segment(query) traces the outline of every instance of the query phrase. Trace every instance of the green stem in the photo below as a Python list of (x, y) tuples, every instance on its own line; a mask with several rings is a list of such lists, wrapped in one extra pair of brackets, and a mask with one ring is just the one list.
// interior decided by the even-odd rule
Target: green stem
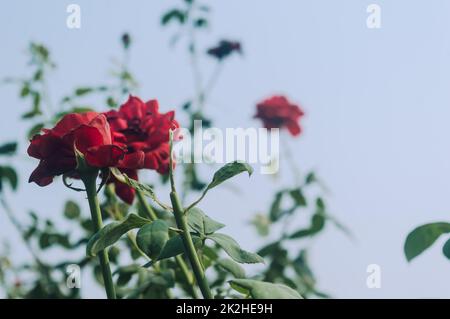
[[(198, 299), (198, 295), (196, 290), (194, 286), (194, 280), (192, 274), (189, 270), (185, 262), (182, 257), (178, 255), (174, 258), (183, 275), (187, 284), (189, 291), (191, 295), (194, 299)], [(154, 210), (149, 204), (141, 191), (137, 190), (136, 193), (138, 200), (148, 217), (152, 220), (159, 219), (154, 211)]]
[(136, 190), (136, 193), (138, 200), (144, 211), (147, 215), (148, 218), (153, 221), (159, 219), (154, 211), (154, 210), (150, 205), (145, 198), (145, 197), (141, 191), (140, 190)]
[(173, 190), (170, 194), (172, 204), (177, 227), (184, 231), (181, 234), (186, 254), (190, 262), (195, 276), (203, 296), (206, 299), (213, 299), (213, 296), (211, 292), (205, 276), (203, 268), (201, 264), (194, 245), (188, 228), (186, 215), (185, 215), (183, 210), (179, 199), (177, 193)]
[(301, 173), (298, 167), (290, 148), (288, 143), (285, 142), (283, 146), (284, 146), (284, 148), (285, 156), (287, 160), (293, 174), (292, 174), (294, 178), (296, 186), (297, 185), (301, 185)]
[[(81, 178), (85, 186), (86, 191), (90, 209), (95, 232), (99, 231), (103, 226), (101, 212), (97, 195), (96, 183), (96, 179), (98, 172), (97, 170), (93, 171), (88, 171), (80, 172)], [(108, 255), (106, 250), (101, 250), (98, 254), (104, 282), (106, 294), (108, 299), (116, 299), (116, 295), (113, 282), (110, 268)]]

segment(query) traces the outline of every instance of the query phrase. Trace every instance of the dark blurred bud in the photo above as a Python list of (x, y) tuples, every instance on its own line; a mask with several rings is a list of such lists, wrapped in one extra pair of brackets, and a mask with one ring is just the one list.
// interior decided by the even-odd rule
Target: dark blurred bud
[(221, 40), (218, 45), (212, 48), (208, 49), (207, 53), (213, 57), (219, 60), (221, 60), (229, 56), (234, 52), (236, 52), (242, 54), (242, 48), (240, 42), (235, 41)]
[(20, 279), (15, 279), (14, 283), (14, 287), (16, 288), (20, 288), (22, 285), (22, 283)]
[(128, 33), (124, 33), (121, 38), (121, 40), (122, 44), (125, 49), (128, 49), (131, 43), (131, 38), (129, 34)]
[(189, 101), (185, 103), (184, 103), (182, 107), (183, 110), (189, 110), (191, 107), (191, 102)]

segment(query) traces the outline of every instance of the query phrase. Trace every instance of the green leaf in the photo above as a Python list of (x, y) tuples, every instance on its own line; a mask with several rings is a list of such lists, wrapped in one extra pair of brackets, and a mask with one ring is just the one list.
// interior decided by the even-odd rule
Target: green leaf
[(298, 239), (303, 237), (312, 236), (316, 234), (320, 231), (322, 230), (325, 225), (325, 216), (322, 214), (314, 214), (311, 219), (311, 225), (310, 227), (305, 229), (301, 229), (295, 232), (289, 236), (289, 239)]
[(80, 87), (75, 90), (75, 95), (78, 96), (82, 96), (92, 92), (93, 90), (92, 88), (88, 87)]
[(6, 143), (0, 146), (0, 155), (12, 155), (16, 152), (17, 148), (17, 142), (8, 142), (10, 143)]
[(280, 243), (281, 242), (278, 241), (268, 244), (260, 249), (259, 248), (258, 254), (263, 257), (269, 256), (270, 255), (274, 255), (281, 249), (280, 247)]
[(69, 219), (76, 219), (79, 217), (81, 213), (80, 208), (76, 202), (70, 200), (66, 202), (64, 209), (64, 216), (68, 218)]
[(43, 61), (43, 62), (48, 61), (49, 57), (49, 51), (44, 45), (37, 43), (31, 43), (30, 46), (30, 52), (33, 56), (33, 58), (36, 58)]
[[(148, 274), (147, 279), (144, 284), (147, 288), (141, 287), (142, 291), (144, 294), (144, 298), (153, 299), (157, 298), (161, 299), (166, 294), (160, 295), (168, 288), (172, 288), (175, 284), (175, 272), (171, 269), (164, 269), (159, 273), (152, 273)], [(126, 298), (130, 299), (131, 297), (129, 296)]]
[(232, 260), (227, 258), (223, 258), (225, 259), (219, 259), (217, 262), (218, 265), (226, 271), (230, 273), (236, 278), (245, 278), (246, 274), (245, 275), (245, 271), (239, 264)]
[(24, 97), (28, 96), (30, 92), (30, 88), (28, 83), (24, 83), (24, 84), (20, 92), (20, 97)]
[(86, 250), (88, 256), (94, 256), (100, 251), (117, 242), (120, 238), (123, 235), (132, 229), (141, 227), (151, 222), (151, 221), (141, 217), (135, 214), (129, 214), (123, 221), (110, 223), (104, 227), (99, 231), (92, 236), (87, 245)]
[(289, 193), (292, 198), (297, 206), (306, 206), (307, 204), (306, 198), (305, 198), (301, 189), (302, 188), (298, 188), (296, 189), (290, 190)]
[(40, 112), (40, 107), (41, 99), (41, 95), (39, 93), (35, 92), (33, 96), (33, 110), (39, 110), (39, 114)]
[(34, 109), (30, 111), (23, 114), (22, 113), (22, 118), (25, 119), (30, 119), (36, 116), (42, 115), (42, 111), (41, 113), (40, 109)]
[(0, 182), (4, 180), (8, 181), (10, 185), (13, 190), (16, 190), (18, 185), (18, 177), (16, 172), (12, 167), (8, 166), (0, 166)]
[(159, 201), (155, 194), (153, 190), (150, 186), (143, 184), (129, 177), (121, 172), (116, 168), (110, 168), (111, 172), (118, 181), (125, 184), (138, 191), (142, 192), (145, 196), (149, 197), (156, 203), (164, 209), (171, 210), (171, 208)]
[(224, 234), (219, 233), (215, 233), (207, 236), (208, 239), (213, 240), (217, 244), (235, 261), (239, 263), (264, 263), (263, 258), (257, 254), (253, 253), (243, 250), (235, 240), (229, 236)]
[(307, 256), (307, 252), (305, 250), (301, 250), (298, 256), (292, 261), (292, 265), (294, 270), (297, 274), (298, 276), (302, 278), (303, 281), (307, 282), (310, 286), (314, 286), (315, 282), (315, 279), (313, 273), (310, 268), (308, 264)]
[(319, 212), (319, 213), (314, 214), (311, 219), (311, 223), (310, 227), (306, 229), (302, 229), (295, 232), (289, 236), (289, 239), (298, 239), (303, 237), (310, 236), (314, 235), (321, 231), (324, 227), (326, 218), (324, 214)]
[(117, 104), (114, 99), (113, 97), (108, 97), (106, 101), (107, 105), (112, 108), (112, 107), (116, 107), (117, 105)]
[(416, 228), (407, 236), (404, 247), (404, 252), (406, 257), (408, 261), (410, 261), (417, 256), (430, 247), (441, 235), (446, 233), (450, 233), (450, 223), (442, 222), (437, 222), (423, 225)]
[[(180, 235), (177, 235), (172, 237), (167, 241), (160, 254), (157, 259), (160, 260), (170, 258), (184, 253), (184, 246), (182, 238)], [(192, 234), (192, 239), (195, 247), (199, 249), (202, 245), (202, 241), (199, 236), (193, 235)]]
[(69, 249), (73, 248), (69, 240), (69, 238), (67, 234), (61, 234), (50, 231), (48, 232), (43, 232), (39, 237), (39, 247), (42, 249), (46, 249), (50, 247), (55, 245), (59, 245), (64, 248)]
[(178, 9), (172, 9), (164, 14), (161, 19), (161, 24), (164, 25), (165, 25), (174, 20), (180, 22), (178, 23), (183, 24), (185, 22), (186, 14), (182, 11)]
[(219, 250), (216, 249), (216, 247), (203, 246), (201, 249), (201, 253), (199, 257), (200, 257), (203, 267), (204, 265), (205, 270), (214, 264), (219, 258)]
[(447, 240), (443, 247), (443, 252), (444, 256), (448, 258), (449, 260), (450, 258), (450, 239), (448, 240)]
[(321, 211), (325, 211), (325, 204), (324, 200), (320, 197), (319, 196), (316, 200), (316, 205), (317, 209)]
[(44, 232), (39, 237), (39, 248), (41, 249), (45, 249), (51, 246), (50, 240), (50, 236), (49, 234)]
[(88, 218), (81, 221), (80, 224), (83, 229), (88, 232), (94, 232), (94, 226), (92, 220), (89, 218)]
[(171, 288), (175, 286), (175, 273), (173, 269), (164, 269), (160, 271), (162, 272), (161, 273), (154, 275), (150, 275), (150, 279), (151, 285), (149, 285), (155, 287), (155, 285), (163, 287)]
[(227, 163), (217, 171), (215, 173), (212, 180), (203, 192), (200, 198), (190, 205), (186, 210), (187, 211), (196, 206), (204, 197), (209, 190), (219, 185), (225, 181), (243, 172), (247, 171), (250, 177), (253, 172), (253, 168), (249, 164), (242, 162), (234, 161), (236, 162)]
[(303, 299), (301, 295), (296, 291), (291, 288), (281, 284), (277, 284), (261, 281), (249, 279), (235, 279), (230, 281), (230, 286), (239, 292), (249, 295), (254, 299)]
[(315, 183), (313, 182), (317, 181), (317, 179), (314, 172), (310, 172), (306, 177), (305, 179), (305, 183), (308, 184)]
[(187, 215), (188, 225), (192, 231), (196, 232), (204, 236), (211, 234), (220, 229), (226, 226), (225, 225), (214, 220), (209, 217), (202, 211), (198, 208), (193, 208), (188, 211)]
[(32, 109), (28, 112), (22, 115), (22, 118), (25, 119), (29, 119), (42, 114), (42, 112), (40, 108), (41, 98), (40, 94), (37, 92), (32, 92)]
[(207, 187), (208, 191), (209, 190), (217, 186), (227, 180), (243, 172), (247, 172), (250, 177), (253, 172), (253, 168), (248, 164), (243, 162), (239, 162), (235, 161), (225, 165), (221, 168), (215, 173), (211, 182)]
[[(114, 264), (119, 264), (119, 258), (121, 254), (121, 249), (115, 246), (112, 246), (108, 248), (107, 252), (109, 259), (110, 262)], [(133, 247), (134, 249), (134, 246)]]
[(153, 260), (157, 259), (166, 243), (169, 239), (169, 227), (165, 221), (161, 220), (155, 220), (154, 222), (145, 225), (138, 231), (136, 239), (137, 244), (140, 249), (148, 256)]
[(135, 273), (129, 272), (120, 272), (117, 279), (117, 285), (120, 287), (125, 286), (132, 278), (134, 274)]
[(175, 235), (177, 236), (172, 237), (167, 241), (160, 254), (158, 258), (160, 260), (173, 257), (178, 255), (184, 253), (184, 250), (183, 241), (180, 235)]
[(36, 81), (37, 82), (42, 80), (44, 73), (42, 69), (40, 69), (36, 71), (33, 76), (33, 81)]
[(282, 200), (284, 193), (283, 191), (279, 191), (281, 192), (277, 192), (273, 201), (271, 205), (270, 211), (269, 213), (270, 221), (274, 222), (278, 220), (282, 214), (281, 205)]
[(138, 264), (131, 264), (129, 265), (120, 267), (115, 270), (112, 274), (114, 277), (116, 274), (125, 273), (134, 273), (138, 272), (141, 268)]

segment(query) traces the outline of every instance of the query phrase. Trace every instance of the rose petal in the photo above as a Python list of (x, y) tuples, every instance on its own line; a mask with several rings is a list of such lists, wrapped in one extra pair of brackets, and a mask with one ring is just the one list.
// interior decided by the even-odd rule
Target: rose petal
[(53, 176), (54, 176), (52, 172), (48, 170), (48, 166), (42, 161), (41, 160), (39, 164), (36, 168), (32, 173), (29, 178), (29, 183), (34, 182), (41, 187), (49, 185), (53, 180)]
[(148, 169), (157, 169), (159, 166), (158, 160), (156, 154), (153, 152), (149, 152), (145, 154), (145, 156), (144, 167)]
[(125, 151), (121, 148), (116, 145), (102, 145), (100, 146), (92, 147), (87, 150), (85, 154), (87, 163), (91, 166), (96, 167), (112, 167), (117, 165), (120, 160), (124, 157)]
[(140, 169), (144, 167), (145, 152), (141, 151), (135, 151), (135, 152), (128, 154), (125, 155), (123, 159), (119, 162), (118, 166), (122, 168), (133, 169)]
[[(85, 125), (83, 125), (76, 129), (73, 133), (73, 140), (75, 145), (78, 150), (85, 155), (88, 149), (97, 146), (104, 145), (103, 140), (103, 136), (97, 128)], [(66, 137), (67, 140), (70, 135)]]
[(159, 113), (159, 104), (157, 100), (153, 99), (151, 100), (150, 100), (145, 103), (146, 109), (146, 114), (154, 115)]
[(31, 141), (29, 146), (27, 150), (28, 155), (35, 158), (39, 159), (43, 159), (48, 157), (61, 149), (62, 145), (61, 140), (57, 137), (50, 133), (42, 135), (35, 135)]
[(99, 114), (99, 115), (90, 121), (88, 125), (91, 127), (97, 128), (103, 139), (103, 144), (111, 144), (112, 142), (111, 134), (111, 130), (108, 122), (105, 115), (101, 114)]
[(145, 113), (145, 109), (146, 107), (143, 101), (137, 97), (130, 95), (127, 101), (120, 107), (119, 112), (128, 120), (139, 119), (143, 117)]
[(286, 126), (288, 130), (293, 136), (297, 136), (301, 133), (301, 129), (298, 123), (294, 121), (289, 121), (286, 125)]
[(132, 205), (135, 195), (135, 190), (127, 185), (116, 181), (115, 186), (115, 191), (118, 197), (126, 203), (130, 205)]
[(60, 136), (67, 134), (73, 130), (78, 128), (81, 125), (90, 123), (91, 121), (99, 115), (97, 112), (87, 112), (83, 113), (71, 113), (66, 115), (57, 123), (55, 127), (51, 130), (55, 135)]

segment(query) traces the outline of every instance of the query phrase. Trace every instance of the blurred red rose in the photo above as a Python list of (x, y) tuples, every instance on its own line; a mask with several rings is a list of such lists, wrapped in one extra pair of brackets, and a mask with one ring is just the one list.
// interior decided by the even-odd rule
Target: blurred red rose
[(257, 112), (255, 116), (263, 121), (263, 126), (268, 129), (275, 128), (281, 128), (279, 129), (287, 128), (290, 133), (294, 136), (298, 136), (301, 132), (301, 128), (299, 124), (299, 120), (305, 114), (298, 105), (291, 103), (285, 96), (273, 96), (257, 104)]
[[(145, 168), (155, 170), (161, 174), (166, 174), (169, 170), (169, 131), (179, 127), (178, 122), (174, 119), (175, 113), (172, 111), (165, 113), (159, 113), (159, 108), (157, 100), (151, 100), (145, 103), (141, 99), (130, 95), (128, 101), (120, 107), (118, 111), (114, 110), (110, 111), (105, 114), (110, 124), (113, 136), (116, 144), (122, 147), (126, 147), (127, 151), (123, 159), (118, 163), (117, 167), (131, 177), (137, 179), (137, 174), (136, 170)], [(128, 203), (132, 203), (134, 196), (134, 192), (127, 190), (122, 185), (118, 187), (116, 182), (116, 192), (118, 196)]]
[[(111, 175), (110, 179), (107, 183), (114, 183), (114, 187), (115, 189), (116, 195), (126, 203), (130, 205), (133, 203), (136, 191), (131, 187), (119, 181), (113, 176)], [(129, 178), (136, 180), (138, 180), (138, 177), (137, 170), (127, 169), (119, 169), (122, 173), (126, 174)]]
[(38, 167), (32, 173), (28, 182), (34, 182), (40, 186), (45, 186), (49, 184), (53, 181), (54, 176), (65, 174), (75, 175), (76, 162), (74, 146), (84, 155), (87, 162), (90, 166), (101, 168), (115, 166), (123, 157), (125, 152), (123, 148), (113, 144), (110, 127), (104, 115), (93, 112), (87, 112), (78, 114), (74, 113), (65, 115), (56, 125), (53, 129), (43, 129), (43, 134), (34, 136), (28, 149), (29, 155), (40, 160)]
[(223, 40), (219, 42), (219, 44), (215, 47), (211, 48), (206, 52), (210, 55), (214, 57), (219, 60), (221, 60), (225, 58), (234, 52), (242, 53), (241, 43), (234, 41)]

